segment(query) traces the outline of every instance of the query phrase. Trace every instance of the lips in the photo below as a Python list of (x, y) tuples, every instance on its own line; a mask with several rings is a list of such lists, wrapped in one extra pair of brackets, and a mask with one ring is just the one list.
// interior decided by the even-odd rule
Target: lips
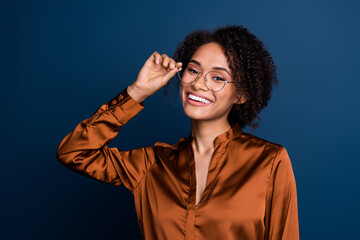
[(206, 106), (212, 103), (212, 101), (207, 98), (204, 97), (198, 94), (196, 94), (192, 92), (187, 92), (189, 93), (186, 93), (187, 98), (187, 102), (191, 105), (199, 107)]

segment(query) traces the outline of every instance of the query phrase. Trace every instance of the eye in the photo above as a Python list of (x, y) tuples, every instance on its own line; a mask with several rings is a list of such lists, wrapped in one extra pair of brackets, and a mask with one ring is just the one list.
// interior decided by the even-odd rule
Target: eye
[(198, 74), (198, 71), (195, 69), (190, 67), (186, 70), (189, 72), (193, 74)]
[(226, 81), (226, 79), (221, 73), (214, 71), (210, 71), (207, 76), (210, 81), (210, 79), (215, 82), (222, 83), (225, 81)]
[(218, 81), (227, 81), (221, 77), (217, 76), (215, 76), (214, 75), (213, 80)]
[(221, 74), (217, 72), (209, 72), (208, 78), (215, 82), (222, 82), (226, 81), (226, 78)]

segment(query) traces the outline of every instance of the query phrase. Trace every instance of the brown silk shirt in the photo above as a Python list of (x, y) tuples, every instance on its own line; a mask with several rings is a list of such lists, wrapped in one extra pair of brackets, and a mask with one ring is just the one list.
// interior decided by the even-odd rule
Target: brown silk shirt
[(57, 158), (66, 167), (95, 179), (117, 186), (123, 185), (133, 193), (138, 221), (143, 239), (148, 240), (176, 240), (180, 239), (215, 240), (261, 240), (266, 239), (277, 240), (281, 239), (292, 240), (299, 239), (297, 200), (296, 185), (290, 159), (284, 147), (241, 131), (240, 125), (235, 125), (228, 131), (216, 137), (214, 141), (214, 152), (210, 163), (205, 189), (198, 205), (195, 204), (196, 186), (195, 160), (191, 143), (193, 137), (183, 138), (173, 145), (165, 143), (157, 143), (152, 147), (144, 147), (123, 152), (117, 148), (110, 148), (106, 145), (117, 136), (121, 127), (143, 109), (143, 103), (138, 103), (127, 94), (127, 88), (123, 91), (110, 101), (104, 104), (89, 118), (78, 124), (75, 129), (62, 140), (57, 151)]

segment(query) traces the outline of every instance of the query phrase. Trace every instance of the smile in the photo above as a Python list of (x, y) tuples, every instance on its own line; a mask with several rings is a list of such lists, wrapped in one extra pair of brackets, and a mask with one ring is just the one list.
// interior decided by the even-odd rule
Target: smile
[(188, 96), (187, 101), (188, 99), (188, 103), (193, 104), (191, 105), (202, 106), (207, 105), (211, 103), (212, 102), (207, 99), (197, 96), (193, 94), (189, 93)]

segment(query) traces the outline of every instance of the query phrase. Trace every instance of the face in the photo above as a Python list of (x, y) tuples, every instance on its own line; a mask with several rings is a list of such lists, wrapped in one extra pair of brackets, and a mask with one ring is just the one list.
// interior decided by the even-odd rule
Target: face
[(210, 91), (206, 88), (204, 76), (208, 71), (216, 71), (222, 75), (227, 81), (234, 81), (231, 76), (231, 71), (228, 65), (226, 57), (221, 47), (218, 43), (208, 43), (199, 47), (193, 55), (187, 67), (184, 71), (191, 71), (195, 70), (200, 73), (199, 78), (190, 84), (181, 83), (180, 94), (183, 108), (186, 115), (194, 120), (201, 120), (210, 121), (214, 120), (227, 121), (227, 117), (232, 107), (237, 101), (237, 93), (235, 85), (231, 83), (227, 83), (223, 89), (217, 92)]

